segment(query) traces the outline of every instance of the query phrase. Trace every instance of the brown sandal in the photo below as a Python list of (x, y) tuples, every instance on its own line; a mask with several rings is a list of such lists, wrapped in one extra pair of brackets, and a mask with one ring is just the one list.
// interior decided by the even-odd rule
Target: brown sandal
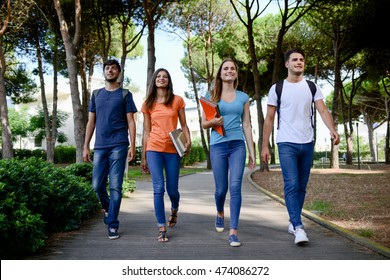
[(160, 228), (159, 233), (157, 238), (158, 242), (159, 242), (163, 243), (168, 242), (168, 236), (166, 228), (164, 227), (165, 228)]
[(168, 223), (169, 228), (170, 227), (174, 227), (176, 225), (177, 221), (177, 216), (178, 210), (176, 210), (178, 209), (174, 210), (172, 208), (171, 213)]

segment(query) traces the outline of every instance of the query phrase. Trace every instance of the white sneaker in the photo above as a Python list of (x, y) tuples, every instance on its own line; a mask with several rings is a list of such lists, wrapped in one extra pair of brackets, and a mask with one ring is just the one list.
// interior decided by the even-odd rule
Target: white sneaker
[(291, 234), (295, 234), (295, 230), (292, 224), (293, 223), (290, 223), (288, 228), (288, 232)]
[(300, 228), (297, 228), (295, 231), (294, 236), (295, 234), (295, 244), (299, 244), (300, 245), (305, 243), (309, 241), (309, 240), (304, 229)]

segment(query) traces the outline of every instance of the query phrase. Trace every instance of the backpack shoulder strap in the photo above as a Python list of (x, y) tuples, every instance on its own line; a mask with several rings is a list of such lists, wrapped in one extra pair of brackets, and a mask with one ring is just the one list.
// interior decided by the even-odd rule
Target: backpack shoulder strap
[(314, 129), (314, 119), (313, 121), (315, 110), (314, 97), (317, 91), (317, 87), (316, 87), (315, 83), (309, 80), (306, 80), (307, 83), (310, 89), (312, 94), (312, 98), (311, 113), (311, 124)]
[(315, 83), (309, 80), (306, 80), (306, 81), (308, 84), (312, 94), (313, 101), (314, 101), (314, 97), (316, 93), (317, 89)]
[(277, 96), (278, 100), (280, 100), (283, 86), (283, 80), (282, 80), (278, 82), (277, 81), (275, 88), (275, 89)]
[(123, 99), (124, 101), (127, 95), (128, 93), (129, 95), (129, 90), (127, 89), (122, 88), (122, 93)]
[(92, 94), (96, 100), (96, 98), (101, 89), (96, 89), (94, 90), (93, 90)]
[(126, 104), (126, 97), (129, 93), (130, 95), (130, 91), (127, 89), (122, 88), (123, 105), (123, 107), (125, 115), (124, 114), (126, 123), (127, 125), (127, 119)]
[(277, 115), (277, 129), (279, 129), (280, 112), (281, 94), (282, 94), (283, 82), (285, 80), (280, 80), (282, 81), (277, 82), (275, 86), (275, 89), (277, 97), (277, 109), (276, 107)]
[[(127, 89), (122, 89), (122, 93), (123, 99), (124, 101), (127, 95), (128, 93), (129, 95), (129, 90)], [(100, 91), (102, 89), (97, 89), (93, 90), (92, 96), (93, 95), (96, 99), (96, 97)]]

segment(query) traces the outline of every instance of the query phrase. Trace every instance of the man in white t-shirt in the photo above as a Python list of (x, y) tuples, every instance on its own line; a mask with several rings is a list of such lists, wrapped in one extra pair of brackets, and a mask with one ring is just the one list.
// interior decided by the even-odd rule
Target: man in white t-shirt
[[(290, 220), (290, 224), (288, 228), (288, 232), (295, 235), (295, 244), (303, 244), (309, 241), (308, 239), (301, 220), (301, 215), (306, 193), (306, 189), (310, 174), (312, 164), (314, 149), (314, 134), (311, 117), (312, 117), (311, 106), (313, 101), (323, 121), (328, 128), (334, 144), (338, 145), (340, 140), (339, 135), (336, 130), (332, 117), (325, 105), (323, 100), (324, 96), (316, 84), (316, 91), (313, 98), (309, 85), (303, 77), (305, 62), (305, 54), (302, 50), (296, 49), (290, 49), (285, 54), (285, 66), (288, 70), (288, 76), (283, 82), (282, 93), (280, 98), (279, 111), (279, 127), (277, 133), (276, 142), (278, 146), (280, 164), (284, 181), (284, 197)], [(261, 155), (261, 159), (264, 163), (268, 163), (270, 159), (269, 140), (274, 122), (275, 114), (277, 110), (278, 103), (276, 91), (276, 84), (274, 84), (269, 91), (267, 106), (267, 112), (264, 124), (263, 135), (263, 141)]]

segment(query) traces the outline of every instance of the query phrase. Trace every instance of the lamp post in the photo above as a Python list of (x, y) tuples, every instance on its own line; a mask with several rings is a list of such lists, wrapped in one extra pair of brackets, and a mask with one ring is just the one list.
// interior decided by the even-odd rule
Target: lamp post
[(357, 138), (357, 144), (358, 160), (358, 168), (360, 171), (360, 157), (359, 142), (359, 137), (358, 126), (358, 122), (356, 122), (356, 126)]

